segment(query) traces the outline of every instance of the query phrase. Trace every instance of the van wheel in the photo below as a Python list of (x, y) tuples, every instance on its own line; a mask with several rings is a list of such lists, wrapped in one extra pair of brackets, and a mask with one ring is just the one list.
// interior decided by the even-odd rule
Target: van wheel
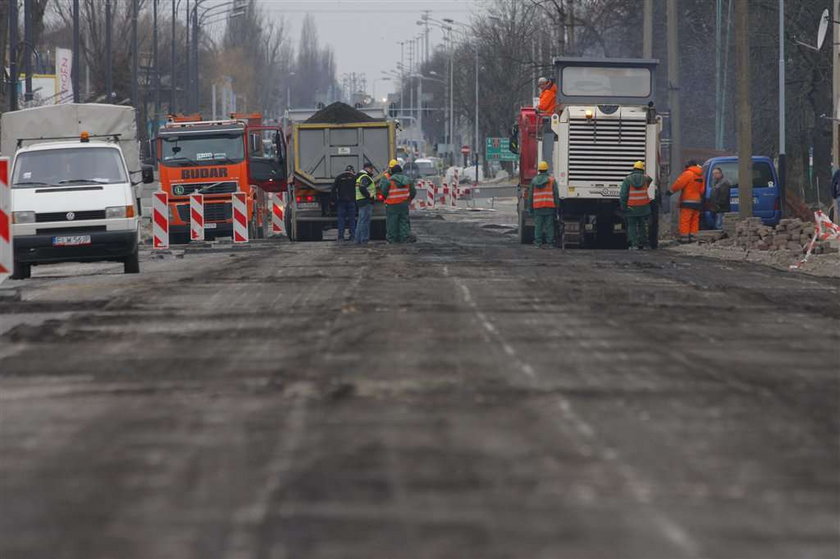
[(31, 264), (18, 261), (14, 261), (13, 266), (13, 273), (10, 277), (13, 279), (20, 280), (27, 279), (31, 278)]
[(139, 261), (139, 253), (136, 249), (135, 252), (125, 258), (124, 263), (124, 274), (136, 274), (140, 272)]

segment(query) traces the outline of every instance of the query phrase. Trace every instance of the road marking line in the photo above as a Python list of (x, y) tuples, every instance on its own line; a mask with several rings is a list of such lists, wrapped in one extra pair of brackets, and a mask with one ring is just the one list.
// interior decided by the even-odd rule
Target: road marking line
[[(561, 395), (557, 395), (559, 409), (563, 417), (581, 437), (588, 440), (605, 461), (611, 463), (624, 479), (634, 498), (645, 507), (650, 518), (666, 539), (678, 547), (691, 559), (701, 559), (699, 546), (684, 528), (669, 518), (652, 503), (652, 488), (633, 467), (622, 461), (617, 450), (609, 446), (598, 437), (596, 430), (575, 411), (570, 401)], [(461, 291), (465, 303), (472, 309), (483, 329), (499, 343), (503, 350), (514, 362), (518, 369), (534, 380), (538, 378), (532, 366), (519, 357), (514, 348), (510, 346), (485, 314), (480, 311), (466, 283), (462, 279), (455, 277), (454, 281)], [(448, 269), (444, 273), (448, 277)]]

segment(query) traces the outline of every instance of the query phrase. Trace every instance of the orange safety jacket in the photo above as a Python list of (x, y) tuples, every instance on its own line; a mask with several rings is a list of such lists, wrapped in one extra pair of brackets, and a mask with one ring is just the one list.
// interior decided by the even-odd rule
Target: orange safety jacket
[(687, 167), (670, 188), (673, 193), (680, 192), (680, 203), (681, 207), (693, 209), (701, 209), (704, 190), (705, 186), (702, 174), (702, 168), (698, 165)]
[(557, 94), (557, 87), (556, 83), (551, 83), (551, 85), (543, 90), (540, 95), (538, 109), (542, 114), (552, 114), (556, 112), (557, 108), (557, 102), (556, 98)]
[(410, 197), (410, 190), (408, 185), (404, 186), (399, 185), (391, 178), (387, 197), (384, 204), (390, 205), (394, 205), (408, 202)]
[(648, 187), (646, 183), (641, 186), (630, 185), (628, 193), (628, 200), (627, 205), (630, 207), (637, 207), (649, 205), (651, 200), (648, 194)]
[(554, 178), (550, 177), (546, 183), (541, 187), (533, 187), (533, 191), (532, 195), (533, 199), (533, 209), (548, 208), (555, 208), (554, 189)]

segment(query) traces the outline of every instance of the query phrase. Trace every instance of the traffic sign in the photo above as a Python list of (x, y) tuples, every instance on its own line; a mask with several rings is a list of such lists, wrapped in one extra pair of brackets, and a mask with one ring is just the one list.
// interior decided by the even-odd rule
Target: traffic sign
[(491, 161), (516, 161), (520, 158), (518, 155), (510, 151), (510, 142), (509, 138), (487, 138), (486, 143), (486, 160)]
[(471, 151), (470, 147), (471, 146), (465, 145), (461, 147), (461, 153), (467, 155), (465, 154), (469, 154)]

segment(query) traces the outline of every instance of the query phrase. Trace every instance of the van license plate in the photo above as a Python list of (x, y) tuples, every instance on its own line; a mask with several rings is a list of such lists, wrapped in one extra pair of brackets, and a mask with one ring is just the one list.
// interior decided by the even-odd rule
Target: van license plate
[(207, 222), (205, 222), (204, 227), (206, 229), (216, 229), (217, 227), (217, 223)]
[(53, 246), (74, 246), (91, 245), (91, 235), (83, 235), (81, 236), (63, 236), (53, 237), (52, 242)]

